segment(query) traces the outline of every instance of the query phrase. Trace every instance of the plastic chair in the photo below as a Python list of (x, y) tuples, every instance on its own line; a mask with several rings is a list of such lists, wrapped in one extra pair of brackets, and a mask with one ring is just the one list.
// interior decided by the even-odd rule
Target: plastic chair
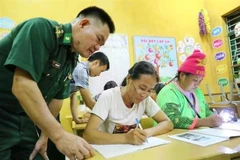
[[(211, 102), (209, 103), (214, 104), (230, 104), (232, 100), (232, 87), (230, 87), (230, 100), (227, 99), (226, 94), (222, 85), (220, 85), (221, 93), (213, 95), (210, 90), (210, 88), (208, 84), (206, 84), (207, 92), (208, 90), (208, 95), (210, 99)], [(215, 102), (213, 97), (215, 96), (220, 96), (222, 100), (221, 102)], [(229, 83), (231, 83), (230, 86), (232, 86), (232, 82)]]
[(144, 118), (141, 118), (140, 122), (142, 126), (143, 130), (144, 129), (150, 128), (154, 126), (154, 120), (152, 118), (148, 117)]
[[(215, 109), (219, 112), (218, 113), (222, 111), (223, 110), (227, 109), (231, 110), (235, 113), (235, 117), (238, 118), (239, 116), (237, 105), (237, 103), (235, 102), (240, 102), (240, 101), (234, 101), (233, 100), (233, 96), (236, 94), (233, 94), (233, 82), (229, 82), (230, 88), (230, 96), (231, 97), (227, 98), (226, 94), (222, 85), (220, 85), (221, 89), (221, 93), (216, 95), (212, 95), (209, 87), (207, 83), (206, 85), (207, 89), (209, 97), (210, 97), (210, 101), (211, 101), (209, 104), (209, 108), (212, 109), (214, 108)], [(213, 96), (221, 96), (222, 100), (221, 102), (216, 102), (213, 100)]]

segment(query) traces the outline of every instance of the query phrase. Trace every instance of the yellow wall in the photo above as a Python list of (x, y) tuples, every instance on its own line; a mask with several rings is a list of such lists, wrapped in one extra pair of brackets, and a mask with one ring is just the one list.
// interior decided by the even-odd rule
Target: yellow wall
[[(218, 78), (227, 77), (229, 81), (233, 81), (233, 77), (231, 68), (231, 64), (229, 48), (228, 42), (227, 29), (224, 16), (232, 12), (240, 9), (240, 0), (204, 0), (204, 5), (208, 12), (211, 22), (211, 27), (213, 28), (218, 26), (222, 26), (223, 30), (223, 31), (220, 35), (216, 37), (212, 36), (206, 36), (208, 37), (202, 40), (209, 42), (205, 44), (206, 48), (205, 52), (206, 51), (209, 55), (208, 56), (208, 63), (212, 65), (208, 67), (207, 71), (209, 76), (206, 77), (206, 81), (210, 84), (212, 92), (220, 92), (220, 89), (217, 83)], [(226, 58), (222, 61), (217, 61), (214, 59), (214, 55), (220, 51), (224, 51), (226, 54)], [(214, 49), (211, 45), (212, 45), (212, 41), (216, 39), (222, 39), (223, 41), (223, 46), (218, 49)], [(223, 74), (217, 74), (216, 71), (216, 67), (220, 65), (227, 65), (227, 72)], [(229, 87), (227, 86), (225, 91), (229, 91)]]
[[(193, 37), (195, 41), (200, 43), (203, 51), (205, 51), (208, 57), (209, 62), (207, 66), (207, 75), (200, 87), (205, 91), (205, 84), (208, 83), (214, 87), (213, 93), (220, 91), (215, 83), (215, 81), (210, 78), (216, 78), (214, 66), (216, 65), (211, 54), (212, 51), (211, 46), (211, 37), (202, 38), (199, 36), (198, 19), (198, 14), (201, 9), (205, 7), (208, 11), (213, 26), (217, 25), (221, 25), (225, 28), (224, 24), (220, 16), (230, 11), (240, 4), (240, 0), (167, 0), (169, 1), (161, 0), (30, 0), (0, 0), (0, 17), (6, 16), (12, 19), (17, 23), (29, 18), (41, 16), (59, 21), (65, 23), (70, 22), (78, 13), (82, 9), (91, 5), (96, 5), (106, 10), (112, 17), (116, 26), (116, 33), (123, 33), (129, 35), (129, 45), (131, 66), (134, 62), (132, 36), (137, 35), (162, 36), (163, 37), (175, 37), (176, 43), (181, 40), (186, 36)], [(61, 112), (61, 117), (63, 125), (67, 130), (71, 132), (70, 123), (65, 118), (66, 114), (70, 114), (69, 107), (69, 100), (65, 100), (63, 108)], [(224, 50), (228, 53), (228, 48), (225, 46)], [(0, 29), (0, 34), (6, 30)], [(229, 63), (229, 60), (220, 63)], [(210, 64), (214, 64), (213, 68)]]

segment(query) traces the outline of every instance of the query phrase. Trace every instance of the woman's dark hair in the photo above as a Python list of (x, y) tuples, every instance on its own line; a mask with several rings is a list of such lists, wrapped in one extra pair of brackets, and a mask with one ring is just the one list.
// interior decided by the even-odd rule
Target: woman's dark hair
[(136, 80), (134, 79), (139, 79), (142, 74), (146, 74), (151, 75), (156, 77), (156, 81), (158, 84), (159, 80), (159, 77), (157, 73), (157, 72), (154, 67), (150, 62), (144, 61), (140, 61), (136, 63), (129, 69), (128, 74), (130, 75), (131, 79)]
[[(179, 70), (176, 76), (177, 79), (180, 79), (180, 74), (181, 72)], [(187, 76), (193, 75), (191, 73), (183, 72), (181, 73), (183, 73)]]
[[(173, 80), (177, 78), (179, 80), (180, 79), (180, 75), (181, 71), (178, 71), (176, 75), (165, 84), (167, 84), (171, 83)], [(192, 75), (191, 73), (181, 72), (183, 73), (187, 76)]]

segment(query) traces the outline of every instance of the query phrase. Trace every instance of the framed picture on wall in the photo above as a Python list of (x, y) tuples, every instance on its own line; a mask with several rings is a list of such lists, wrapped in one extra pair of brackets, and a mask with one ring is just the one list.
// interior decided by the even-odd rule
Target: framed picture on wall
[(147, 61), (153, 64), (155, 67), (160, 77), (161, 82), (166, 82), (172, 78), (174, 77), (177, 72), (178, 67), (177, 54), (176, 49), (175, 38), (148, 36), (133, 36), (134, 46), (135, 62), (142, 61)]

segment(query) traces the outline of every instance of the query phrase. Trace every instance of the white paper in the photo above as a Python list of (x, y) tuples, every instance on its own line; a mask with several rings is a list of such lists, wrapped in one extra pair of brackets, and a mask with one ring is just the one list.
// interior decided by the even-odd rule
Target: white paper
[(184, 132), (184, 133), (173, 135), (169, 135), (169, 137), (175, 139), (189, 143), (190, 143), (204, 147), (207, 146), (224, 141), (228, 140), (228, 138), (214, 137), (216, 136), (205, 135), (192, 132)]
[(239, 120), (236, 122), (223, 123), (219, 128), (223, 129), (227, 129), (232, 130), (240, 131), (240, 120)]
[(103, 156), (106, 158), (110, 158), (121, 155), (133, 152), (140, 150), (141, 150), (153, 147), (170, 143), (170, 141), (168, 141), (158, 138), (154, 137), (150, 137), (149, 139), (148, 137), (148, 144), (146, 141), (144, 144), (140, 145), (121, 144), (117, 144), (101, 145), (93, 145), (92, 143), (92, 147), (96, 150)]
[(198, 129), (192, 130), (189, 132), (194, 132), (199, 134), (208, 135), (220, 137), (224, 138), (228, 138), (228, 139), (232, 137), (236, 137), (240, 136), (240, 132), (238, 131), (225, 129), (215, 128), (206, 128), (202, 129)]

